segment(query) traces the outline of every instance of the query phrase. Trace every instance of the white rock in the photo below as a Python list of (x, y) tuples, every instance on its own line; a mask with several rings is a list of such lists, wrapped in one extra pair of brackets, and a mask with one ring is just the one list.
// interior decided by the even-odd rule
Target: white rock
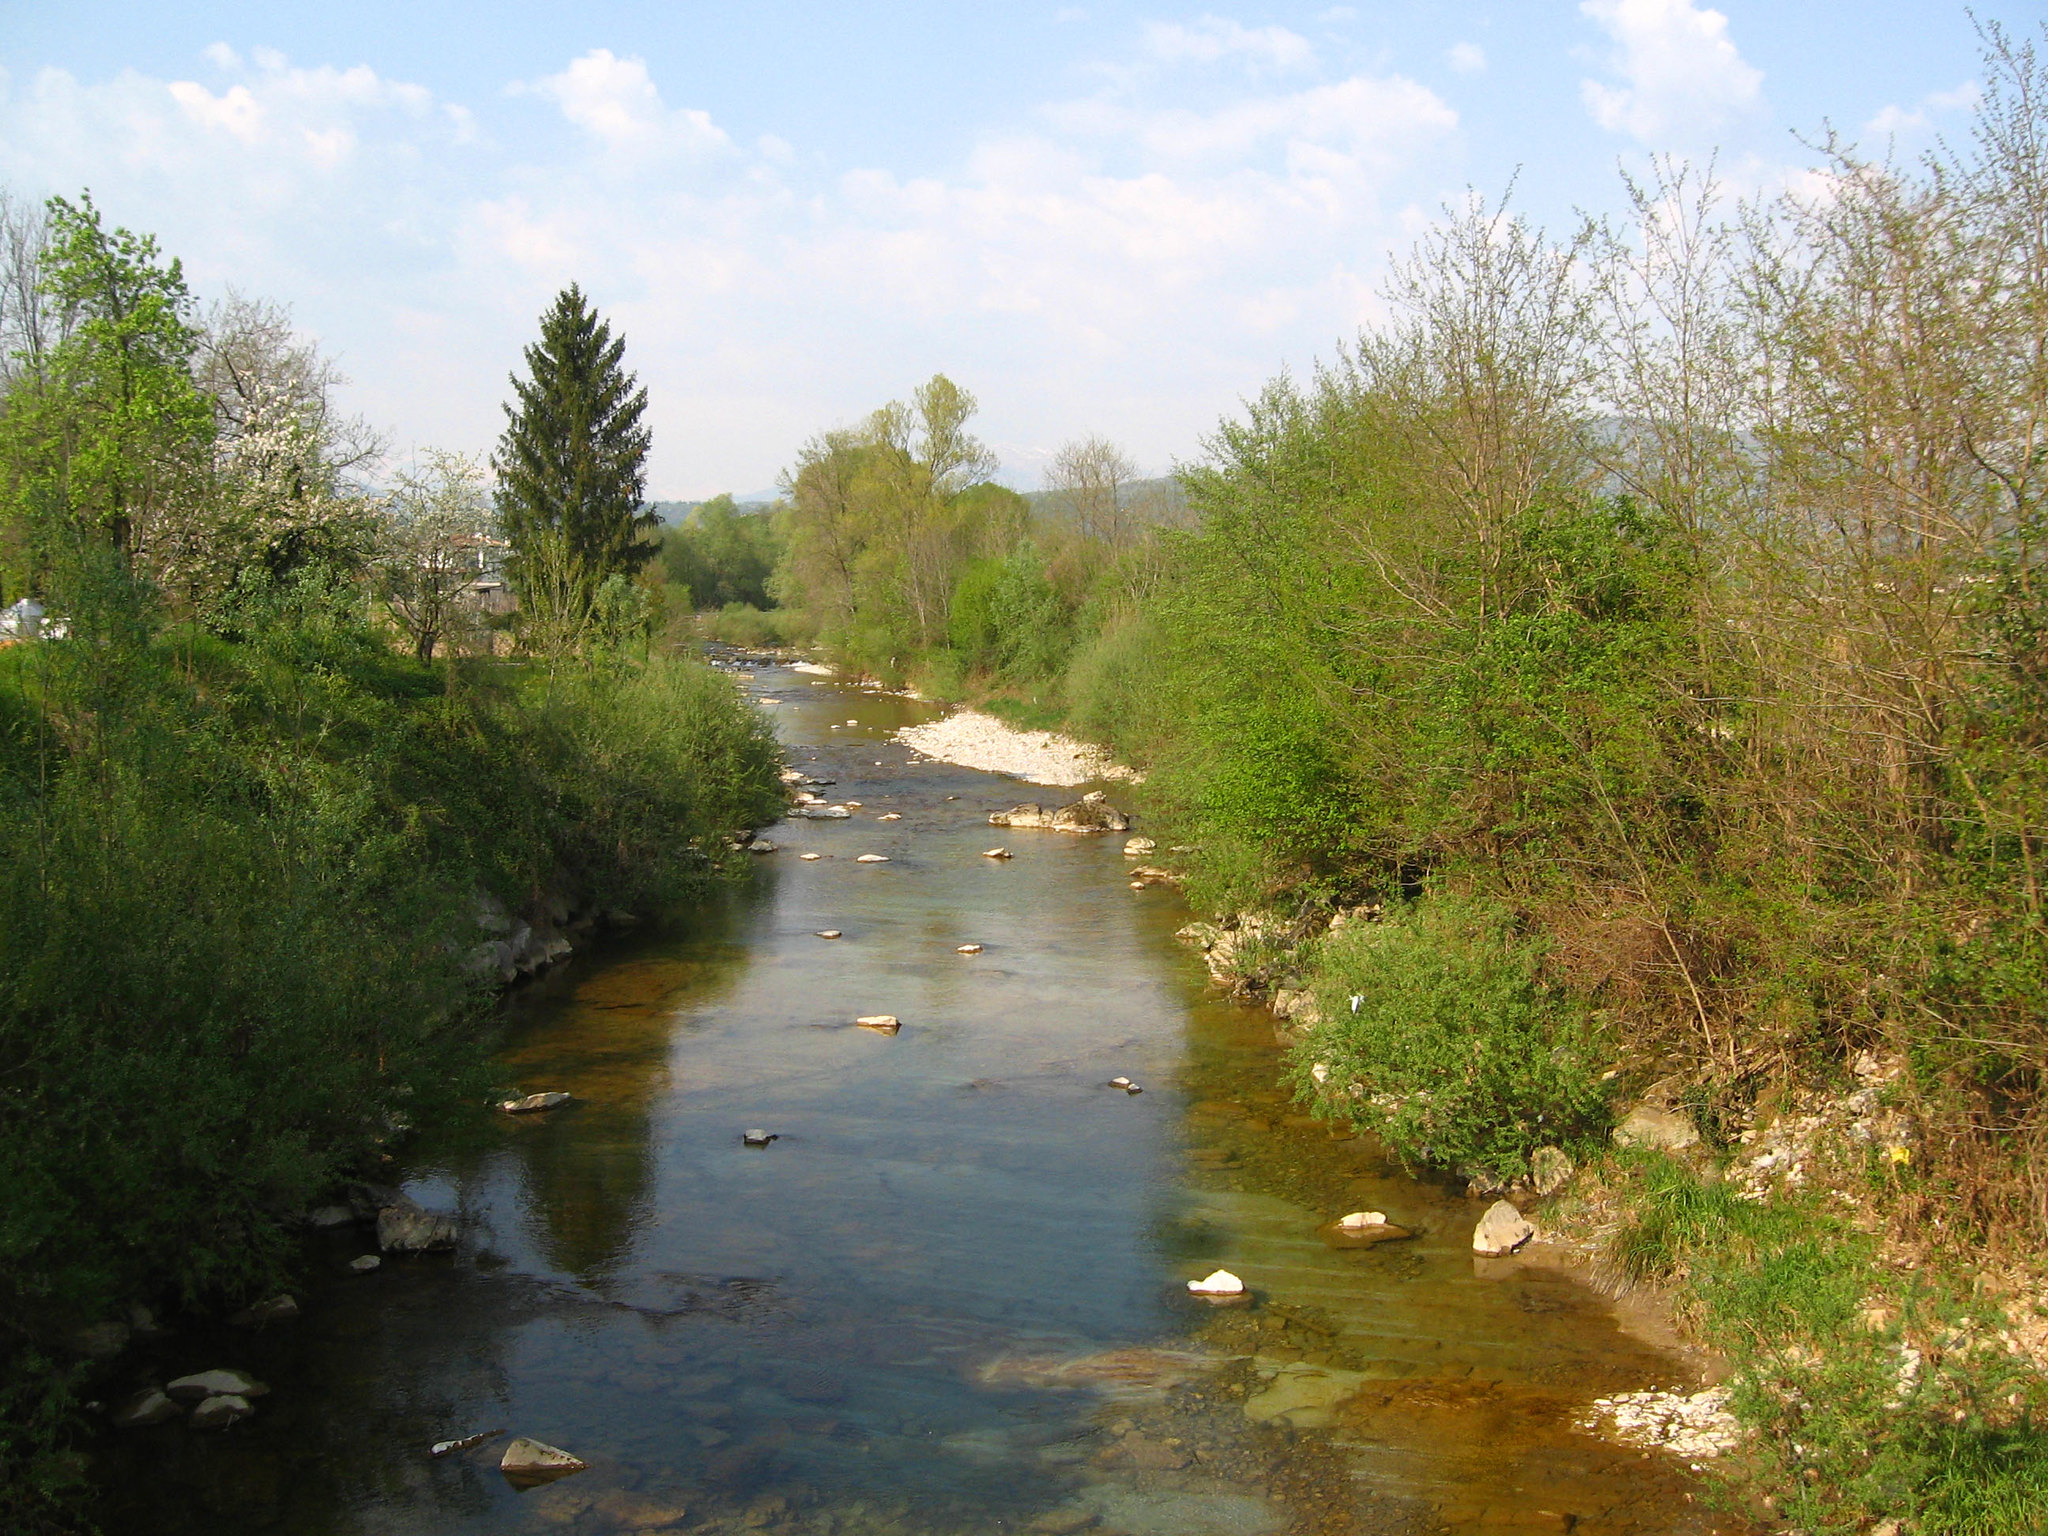
[(1124, 1090), (1128, 1095), (1136, 1095), (1143, 1092), (1142, 1086), (1135, 1082), (1130, 1082), (1125, 1085)]
[(434, 1443), (430, 1450), (430, 1455), (435, 1458), (441, 1458), (458, 1451), (471, 1448), (505, 1432), (500, 1429), (479, 1432), (463, 1437)]
[(1474, 1253), (1486, 1256), (1502, 1256), (1514, 1252), (1534, 1235), (1534, 1226), (1526, 1220), (1512, 1203), (1500, 1199), (1489, 1208), (1476, 1226), (1472, 1242)]
[(778, 851), (778, 845), (766, 839), (756, 838), (747, 845), (747, 851), (754, 854), (772, 854)]
[(351, 1261), (347, 1267), (352, 1272), (358, 1274), (366, 1274), (372, 1272), (381, 1267), (381, 1259), (378, 1255), (366, 1254)]
[(968, 943), (956, 946), (956, 952), (965, 955), (972, 955), (982, 953), (984, 946), (979, 943)]
[(587, 1463), (567, 1452), (530, 1438), (520, 1437), (507, 1446), (500, 1463), (501, 1471), (513, 1482), (534, 1482), (547, 1481), (586, 1469)]
[(1388, 1224), (1384, 1213), (1376, 1211), (1362, 1211), (1348, 1214), (1341, 1218), (1338, 1224), (1340, 1228), (1349, 1231), (1357, 1231)]
[(1004, 860), (1013, 857), (1005, 847), (998, 847), (985, 850), (983, 856), (991, 859)]
[(890, 861), (889, 856), (869, 853), (858, 856), (856, 862), (867, 864), (876, 864)]
[(1128, 1088), (1131, 1082), (1130, 1078), (1123, 1076), (1117, 1076), (1108, 1081), (1107, 1086), (1120, 1089)]
[(859, 1027), (879, 1033), (893, 1035), (899, 1032), (901, 1026), (898, 1017), (891, 1015), (859, 1016), (855, 1021)]
[(743, 1145), (751, 1147), (765, 1147), (774, 1140), (778, 1139), (778, 1135), (758, 1128), (751, 1128), (744, 1131), (742, 1137)]
[(270, 1390), (267, 1385), (239, 1370), (218, 1368), (178, 1378), (168, 1383), (164, 1391), (179, 1402), (198, 1402), (212, 1396), (231, 1395), (249, 1399), (267, 1395)]
[(1242, 1280), (1227, 1270), (1219, 1268), (1203, 1279), (1187, 1281), (1187, 1289), (1192, 1294), (1200, 1296), (1237, 1296), (1245, 1294), (1246, 1286)]
[(802, 861), (817, 861), (823, 856), (816, 852), (807, 852), (798, 856)]
[(381, 1209), (377, 1217), (377, 1232), (380, 1248), (385, 1251), (420, 1252), (454, 1247), (458, 1236), (456, 1222), (452, 1217), (426, 1212), (409, 1199), (402, 1196), (396, 1202)]
[(110, 1423), (117, 1428), (127, 1429), (149, 1427), (179, 1416), (182, 1410), (170, 1397), (155, 1388), (147, 1388), (134, 1394), (110, 1415)]
[(1148, 837), (1139, 836), (1130, 838), (1124, 846), (1123, 852), (1126, 857), (1137, 857), (1154, 852), (1157, 846), (1156, 841)]
[(900, 813), (890, 812), (877, 817), (877, 820), (883, 822), (894, 822), (903, 819)]
[(253, 1407), (244, 1397), (234, 1394), (223, 1394), (205, 1398), (191, 1413), (188, 1420), (190, 1427), (196, 1430), (223, 1428), (253, 1414)]
[(859, 721), (855, 719), (850, 719), (845, 722), (848, 727), (858, 726)]
[(510, 1114), (523, 1114), (551, 1110), (571, 1101), (573, 1095), (564, 1091), (545, 1091), (535, 1093), (519, 1098), (502, 1101), (498, 1106), (502, 1112)]
[(834, 940), (842, 937), (842, 931), (834, 929), (816, 931), (815, 936), (823, 939)]

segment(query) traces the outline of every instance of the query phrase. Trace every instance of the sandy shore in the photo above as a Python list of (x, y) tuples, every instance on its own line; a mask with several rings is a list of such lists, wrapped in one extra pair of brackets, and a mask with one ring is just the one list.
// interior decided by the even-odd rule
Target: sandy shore
[(1019, 730), (992, 716), (967, 709), (938, 720), (898, 730), (894, 739), (928, 757), (966, 767), (1010, 775), (1030, 783), (1067, 787), (1099, 780), (1135, 780), (1139, 775), (1115, 763), (1101, 748), (1051, 732)]

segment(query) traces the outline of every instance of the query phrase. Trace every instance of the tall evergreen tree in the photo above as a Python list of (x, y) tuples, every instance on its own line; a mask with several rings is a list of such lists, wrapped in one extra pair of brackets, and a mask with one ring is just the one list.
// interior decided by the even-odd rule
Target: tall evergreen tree
[(511, 377), (515, 399), (505, 405), (508, 424), (494, 457), (501, 523), (511, 547), (510, 573), (537, 619), (574, 624), (606, 576), (633, 574), (656, 550), (643, 534), (659, 525), (657, 515), (642, 506), (650, 433), (642, 423), (648, 393), (622, 365), (624, 344), (572, 283), (542, 317), (540, 341), (524, 349), (528, 378)]

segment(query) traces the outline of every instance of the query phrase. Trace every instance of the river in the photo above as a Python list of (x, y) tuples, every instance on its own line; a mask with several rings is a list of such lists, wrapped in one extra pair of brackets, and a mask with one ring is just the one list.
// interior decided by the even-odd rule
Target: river
[[(175, 1337), (158, 1350), (164, 1373), (234, 1364), (272, 1383), (254, 1418), (211, 1437), (170, 1425), (129, 1437), (115, 1453), (108, 1517), (115, 1535), (234, 1529), (326, 1536), (645, 1530), (907, 1536), (1004, 1531), (1182, 1536), (1421, 1531), (1709, 1532), (1686, 1469), (1573, 1427), (1597, 1394), (1695, 1385), (1692, 1366), (1557, 1268), (1471, 1255), (1472, 1206), (1297, 1113), (1278, 1089), (1270, 1018), (1219, 999), (1173, 933), (1190, 915), (1169, 888), (1130, 889), (1118, 838), (992, 829), (988, 811), (1062, 793), (922, 760), (889, 738), (931, 707), (772, 667), (750, 677), (798, 765), (859, 806), (850, 820), (783, 823), (750, 884), (675, 929), (578, 958), (516, 999), (504, 1066), (522, 1090), (569, 1089), (569, 1108), (497, 1124), (486, 1142), (412, 1149), (405, 1187), (425, 1205), (461, 1213), (463, 1246), (351, 1277), (345, 1263), (373, 1245), (354, 1229), (325, 1238), (301, 1318), (263, 1330)], [(573, 1451), (591, 1470), (521, 1493), (496, 1470), (506, 1438), (435, 1460), (430, 1443), (499, 1428)], [(1331, 1247), (1318, 1228), (1359, 1207), (1383, 1210), (1418, 1237), (1367, 1249)], [(1221, 1309), (1188, 1298), (1184, 1282), (1221, 1264), (1250, 1282), (1253, 1306)], [(899, 1016), (894, 1037), (854, 1027), (856, 1015)]]

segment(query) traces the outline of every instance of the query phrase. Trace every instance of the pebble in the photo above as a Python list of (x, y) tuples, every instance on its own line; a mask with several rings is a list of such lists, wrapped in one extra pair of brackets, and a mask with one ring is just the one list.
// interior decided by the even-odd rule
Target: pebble
[(742, 1138), (743, 1145), (750, 1147), (764, 1147), (780, 1137), (777, 1133), (770, 1133), (762, 1129), (751, 1128), (743, 1131)]
[(351, 1261), (347, 1267), (352, 1272), (358, 1274), (366, 1274), (374, 1271), (382, 1265), (380, 1256), (372, 1254), (365, 1254)]
[(956, 947), (956, 954), (971, 955), (982, 953), (984, 946), (979, 943), (966, 943)]
[(985, 851), (983, 856), (992, 859), (1005, 860), (1013, 857), (1005, 847), (997, 847)]
[(890, 861), (889, 856), (869, 853), (858, 856), (856, 862), (867, 864), (876, 864)]
[(899, 821), (903, 819), (900, 813), (891, 812), (878, 816), (877, 820), (883, 822), (890, 822)]
[(430, 1449), (430, 1456), (440, 1458), (458, 1451), (471, 1448), (504, 1433), (504, 1429), (496, 1429), (476, 1433), (460, 1438), (437, 1442)]
[(800, 859), (804, 861), (817, 861), (823, 856), (815, 852), (808, 852), (799, 855)]
[(879, 1033), (893, 1035), (899, 1032), (901, 1027), (899, 1019), (892, 1015), (859, 1016), (855, 1022), (859, 1027)]

